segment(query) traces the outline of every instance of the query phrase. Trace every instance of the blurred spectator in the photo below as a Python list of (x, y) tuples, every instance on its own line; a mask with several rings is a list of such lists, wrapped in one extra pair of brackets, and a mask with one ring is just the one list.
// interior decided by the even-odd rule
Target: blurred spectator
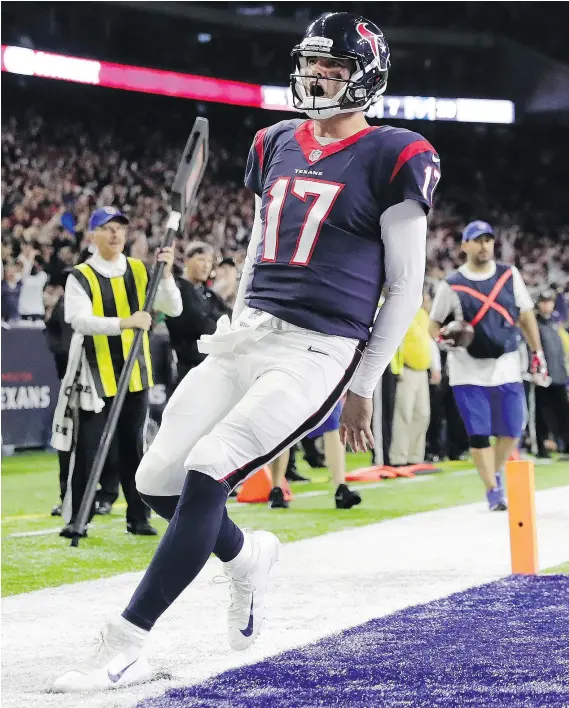
[(392, 467), (424, 462), (426, 435), (430, 418), (429, 373), (431, 369), (433, 383), (441, 383), (440, 357), (437, 357), (436, 347), (429, 333), (429, 313), (431, 301), (430, 295), (425, 291), (422, 306), (417, 313), (404, 339), (401, 347), (404, 365), (396, 391), (393, 427), (393, 438), (389, 455)]
[(566, 386), (568, 373), (565, 362), (566, 355), (561, 337), (559, 333), (559, 324), (552, 316), (554, 312), (556, 293), (551, 290), (546, 290), (540, 294), (537, 305), (537, 321), (551, 383), (548, 387), (535, 386), (536, 404), (536, 434), (538, 446), (538, 456), (543, 457), (551, 456), (544, 446), (550, 432), (559, 437), (563, 442), (565, 452), (569, 452), (569, 401)]
[(232, 309), (234, 305), (238, 287), (238, 276), (236, 264), (234, 258), (226, 257), (217, 265), (215, 281), (212, 289), (224, 302), (228, 307)]
[(67, 366), (69, 353), (73, 331), (70, 325), (64, 321), (64, 301), (63, 297), (64, 291), (63, 287), (59, 286), (55, 288), (48, 286), (50, 289), (45, 289), (50, 293), (45, 295), (45, 299), (49, 305), (46, 308), (46, 325), (45, 334), (49, 349), (53, 355), (57, 373), (59, 379), (63, 380)]
[(43, 320), (45, 315), (44, 295), (43, 294), (44, 288), (48, 280), (48, 275), (45, 270), (45, 263), (38, 250), (26, 244), (22, 251), (28, 250), (26, 256), (20, 255), (19, 259), (22, 264), (22, 286), (18, 306), (19, 313), (22, 319), (26, 320)]
[(1, 286), (1, 316), (3, 321), (10, 322), (15, 321), (19, 319), (19, 312), (18, 308), (20, 296), (22, 288), (21, 275), (21, 270), (15, 263), (7, 263), (4, 269), (4, 275)]
[(373, 407), (372, 430), (376, 447), (372, 452), (371, 464), (391, 466), (390, 453), (393, 436), (393, 426), (397, 385), (401, 378), (404, 367), (402, 349), (400, 346), (393, 359), (382, 376), (373, 396)]
[(231, 310), (216, 293), (206, 285), (213, 268), (213, 248), (205, 242), (193, 242), (187, 248), (183, 277), (178, 279), (177, 283), (182, 296), (183, 310), (180, 316), (173, 318), (167, 317), (166, 322), (170, 336), (171, 344), (176, 353), (178, 361), (178, 381), (182, 380), (187, 373), (206, 358), (198, 350), (197, 342), (203, 334), (213, 334), (216, 329), (217, 320), (224, 314), (231, 315)]

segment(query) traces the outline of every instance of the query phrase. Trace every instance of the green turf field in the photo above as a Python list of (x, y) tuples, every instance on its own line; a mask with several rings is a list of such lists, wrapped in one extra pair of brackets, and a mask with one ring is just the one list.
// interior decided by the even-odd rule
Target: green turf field
[(569, 574), (569, 561), (560, 565), (548, 568), (542, 572), (545, 574)]
[[(143, 569), (150, 559), (159, 539), (155, 537), (136, 537), (125, 534), (124, 505), (120, 499), (109, 517), (95, 517), (88, 539), (81, 541), (79, 549), (69, 548), (69, 541), (59, 537), (57, 532), (62, 526), (62, 519), (50, 517), (49, 513), (58, 496), (57, 457), (48, 453), (26, 453), (2, 460), (2, 594), (7, 595)], [(384, 480), (372, 486), (362, 484), (363, 504), (348, 511), (339, 511), (334, 508), (331, 485), (327, 483), (327, 470), (310, 470), (299, 456), (299, 472), (312, 477), (313, 483), (293, 485), (294, 501), (289, 510), (270, 510), (264, 505), (240, 505), (230, 501), (232, 517), (243, 527), (272, 529), (285, 542), (419, 512), (480, 501), (484, 498), (482, 486), (470, 463), (444, 463), (444, 473), (411, 479)], [(542, 489), (569, 484), (569, 468), (567, 462), (536, 466), (536, 487)], [(369, 455), (349, 454), (348, 469), (369, 465)], [(162, 534), (166, 523), (155, 517), (154, 523)], [(38, 531), (40, 535), (14, 536)]]

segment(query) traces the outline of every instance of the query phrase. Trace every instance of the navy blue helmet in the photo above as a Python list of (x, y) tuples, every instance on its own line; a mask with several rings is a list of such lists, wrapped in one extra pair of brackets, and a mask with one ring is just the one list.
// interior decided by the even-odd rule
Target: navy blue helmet
[[(372, 22), (359, 15), (339, 12), (324, 14), (310, 24), (301, 42), (292, 49), (293, 69), (290, 79), (294, 107), (304, 112), (311, 118), (324, 119), (343, 112), (365, 111), (386, 89), (388, 72), (390, 66), (389, 49), (382, 31)], [(318, 73), (314, 68), (315, 57), (326, 57), (329, 61), (329, 66), (334, 67), (333, 59), (339, 59), (338, 65), (349, 67), (349, 76), (332, 78)], [(323, 84), (330, 81), (337, 82), (333, 86), (339, 89), (331, 96), (326, 94)]]

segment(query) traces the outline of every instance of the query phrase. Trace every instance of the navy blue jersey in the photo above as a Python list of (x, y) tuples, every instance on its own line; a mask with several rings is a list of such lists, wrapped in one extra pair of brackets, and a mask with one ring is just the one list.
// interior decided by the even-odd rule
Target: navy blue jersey
[(521, 309), (516, 303), (512, 270), (508, 265), (497, 263), (494, 275), (488, 279), (471, 281), (460, 270), (448, 277), (447, 281), (459, 297), (463, 318), (474, 326), (475, 338), (467, 350), (473, 358), (498, 358), (504, 354), (518, 350), (521, 338), (517, 323)]
[(262, 200), (263, 237), (257, 253), (246, 298), (248, 305), (268, 312), (295, 325), (327, 334), (349, 337), (367, 341), (384, 282), (384, 257), (379, 223), (382, 213), (391, 206), (407, 199), (417, 200), (428, 213), (440, 174), (440, 161), (433, 147), (420, 134), (389, 126), (369, 127), (348, 138), (323, 146), (314, 138), (314, 121), (294, 119), (281, 122), (257, 133), (248, 158), (245, 182)]

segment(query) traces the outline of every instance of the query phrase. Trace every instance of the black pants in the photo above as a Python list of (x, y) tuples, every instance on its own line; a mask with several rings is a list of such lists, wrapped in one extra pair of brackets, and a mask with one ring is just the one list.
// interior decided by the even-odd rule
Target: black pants
[(389, 366), (384, 373), (381, 380), (382, 390), (382, 432), (383, 464), (388, 467), (390, 463), (389, 453), (392, 441), (393, 425), (395, 406), (396, 393), (398, 377), (392, 373), (391, 369)]
[(430, 420), (426, 438), (426, 450), (428, 454), (439, 457), (442, 457), (442, 450), (441, 441), (444, 416), (442, 391), (440, 385), (429, 385), (430, 401)]
[[(113, 441), (114, 451), (113, 457), (116, 462), (124, 495), (127, 503), (126, 521), (141, 521), (149, 518), (150, 511), (138, 494), (135, 483), (135, 475), (143, 454), (143, 435), (148, 406), (147, 391), (127, 393), (118, 422)], [(80, 411), (75, 464), (72, 477), (72, 497), (73, 521), (77, 515), (103, 430), (112, 404), (112, 399), (106, 398), (103, 410), (99, 413)]]
[(468, 437), (465, 426), (455, 401), (452, 389), (449, 384), (449, 380), (446, 375), (441, 382), (441, 395), (443, 403), (443, 414), (446, 419), (446, 453), (450, 459), (456, 459), (465, 453), (469, 449)]
[(550, 432), (563, 441), (564, 447), (564, 452), (569, 452), (569, 402), (565, 386), (561, 384), (552, 384), (547, 388), (539, 386), (535, 386), (536, 402), (536, 434), (539, 452), (544, 452), (544, 442)]
[[(115, 459), (115, 446), (113, 440), (100, 480), (100, 489), (97, 491), (95, 499), (100, 502), (106, 501), (113, 505), (119, 495), (119, 477), (118, 466)], [(66, 493), (71, 455), (71, 451), (58, 451), (59, 465), (59, 474), (60, 496), (62, 503)]]

